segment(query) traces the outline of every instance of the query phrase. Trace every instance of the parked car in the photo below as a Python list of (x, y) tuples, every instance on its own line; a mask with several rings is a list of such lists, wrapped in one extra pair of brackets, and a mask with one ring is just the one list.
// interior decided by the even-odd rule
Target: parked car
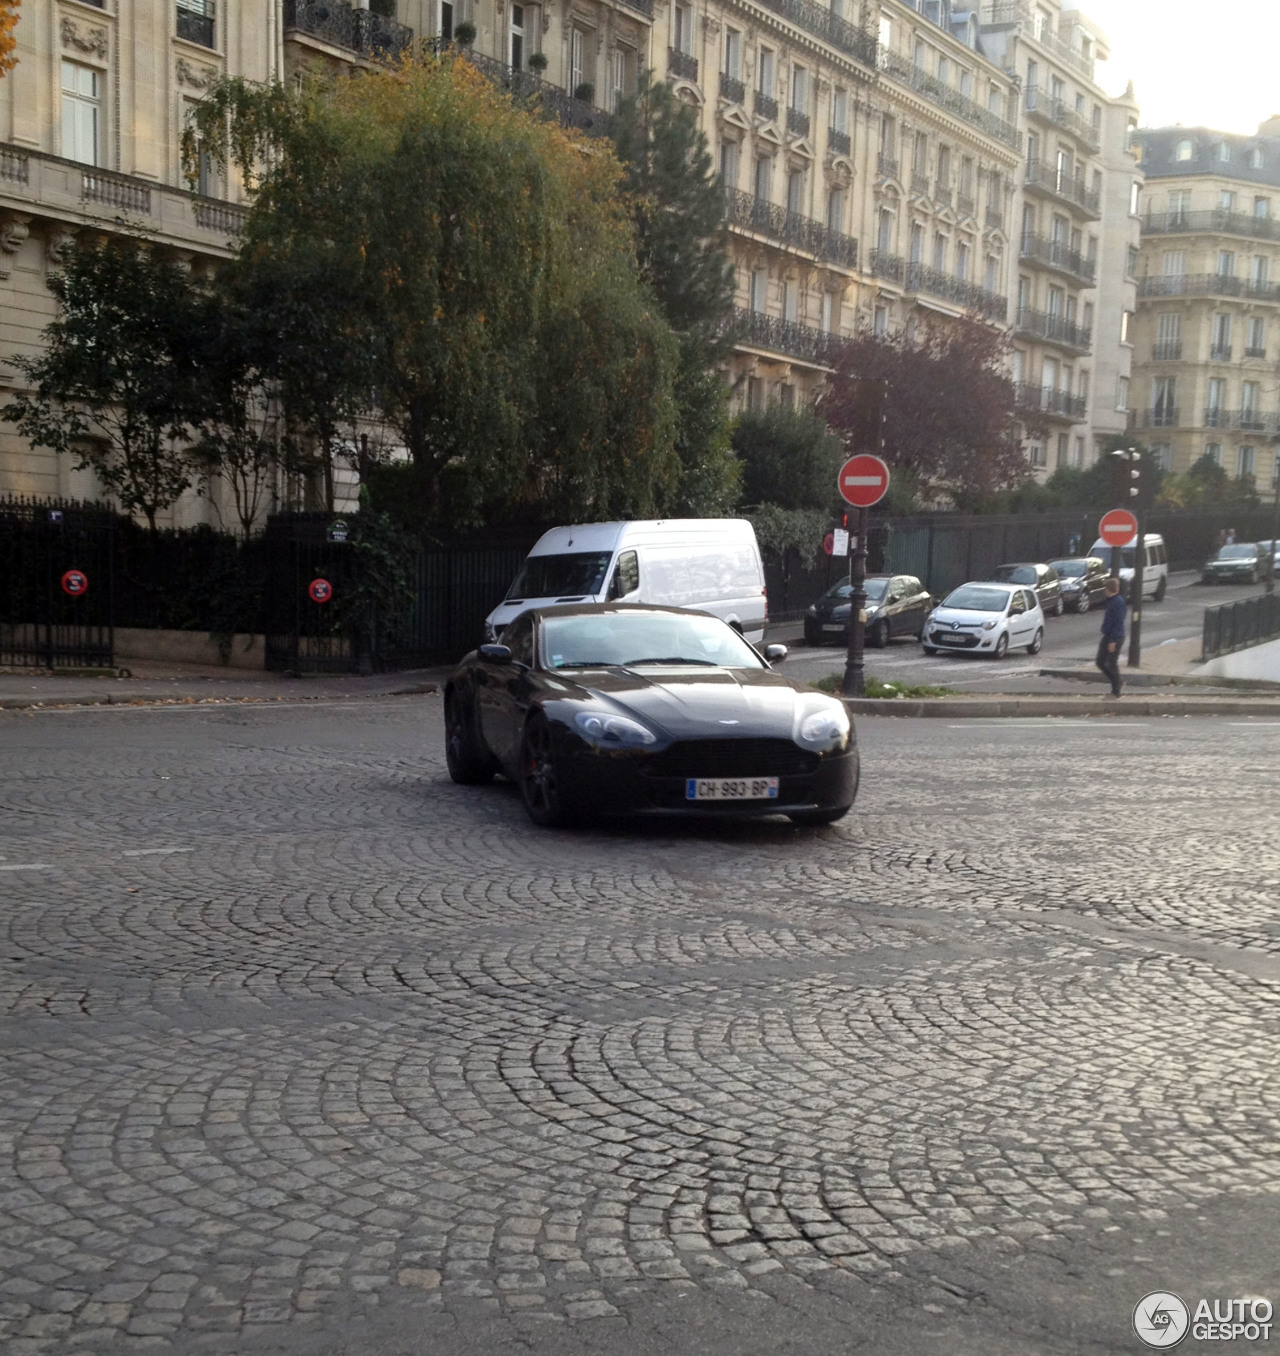
[(1064, 602), (1061, 582), (1056, 571), (1051, 565), (1042, 563), (1019, 562), (997, 566), (990, 576), (992, 580), (1008, 583), (1027, 585), (1034, 588), (1042, 609), (1046, 615), (1061, 616), (1064, 609)]
[[(1163, 537), (1158, 534), (1144, 534), (1144, 558), (1143, 597), (1149, 596), (1156, 602), (1162, 601), (1166, 594), (1168, 583), (1168, 555)], [(1119, 574), (1124, 595), (1128, 600), (1131, 594), (1137, 541), (1136, 536), (1122, 547)], [(1099, 538), (1090, 549), (1089, 555), (1099, 557), (1110, 568), (1113, 548)]]
[[(936, 601), (915, 576), (881, 574), (868, 576), (865, 581), (866, 603), (866, 643), (882, 649), (896, 636), (920, 637), (925, 621)], [(816, 646), (829, 638), (847, 643), (851, 603), (852, 585), (846, 580), (841, 580), (820, 597), (807, 611), (805, 619), (805, 642)]]
[(1264, 579), (1266, 577), (1267, 563), (1267, 557), (1271, 558), (1275, 576), (1280, 579), (1280, 540), (1274, 541), (1264, 541), (1257, 543), (1263, 558), (1262, 563)]
[(751, 523), (740, 519), (672, 519), (584, 524), (550, 529), (533, 547), (503, 600), (486, 618), (485, 640), (498, 641), (506, 625), (527, 609), (561, 603), (623, 601), (696, 609), (722, 618), (755, 643), (762, 642), (767, 615), (767, 598), (761, 553)]
[(922, 640), (925, 654), (935, 654), (940, 649), (976, 651), (1002, 659), (1010, 648), (1025, 647), (1030, 655), (1039, 654), (1043, 641), (1045, 618), (1034, 589), (1024, 586), (984, 581), (964, 584), (950, 593), (930, 616)]
[(1105, 586), (1108, 575), (1107, 563), (1095, 556), (1086, 556), (1060, 559), (1050, 562), (1051, 566), (1059, 575), (1064, 605), (1080, 613), (1088, 612), (1094, 604), (1105, 602)]
[(762, 657), (737, 631), (716, 617), (679, 609), (622, 604), (583, 604), (527, 610), (505, 626), (503, 644), (485, 644), (462, 660), (445, 685), (446, 761), (454, 782), (479, 785), (501, 772), (517, 784), (531, 820), (545, 827), (602, 814), (785, 814), (799, 824), (826, 824), (841, 818), (851, 807), (858, 787), (859, 759), (853, 727), (844, 702), (782, 676), (771, 666), (786, 657), (785, 646), (770, 645)]
[(1223, 545), (1215, 556), (1205, 563), (1202, 572), (1202, 580), (1205, 584), (1237, 582), (1257, 583), (1267, 572), (1267, 553), (1265, 543), (1248, 542)]

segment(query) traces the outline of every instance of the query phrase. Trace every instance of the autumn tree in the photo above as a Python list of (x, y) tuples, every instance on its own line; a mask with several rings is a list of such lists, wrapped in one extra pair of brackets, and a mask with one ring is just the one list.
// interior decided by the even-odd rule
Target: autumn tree
[(949, 499), (961, 508), (973, 507), (995, 491), (1018, 484), (1030, 475), (1022, 445), (1024, 436), (1045, 432), (1041, 419), (1015, 408), (1013, 383), (1007, 374), (1008, 340), (999, 330), (976, 319), (961, 318), (925, 331), (886, 338), (864, 335), (843, 344), (835, 358), (835, 371), (821, 409), (835, 431), (846, 432), (858, 426), (858, 377), (888, 381), (889, 389), (884, 430), (884, 456), (896, 473), (914, 484), (924, 500)]
[(17, 65), (16, 49), (17, 45), (16, 28), (18, 21), (21, 0), (0, 0), (0, 77), (12, 69)]

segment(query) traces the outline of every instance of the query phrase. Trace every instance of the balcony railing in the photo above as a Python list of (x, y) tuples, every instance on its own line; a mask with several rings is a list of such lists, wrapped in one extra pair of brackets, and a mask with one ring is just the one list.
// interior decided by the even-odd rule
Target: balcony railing
[(882, 250), (872, 250), (870, 258), (871, 272), (875, 277), (900, 284), (904, 283), (906, 272), (906, 261), (901, 257)]
[(778, 107), (777, 99), (758, 90), (755, 95), (754, 108), (757, 116), (773, 121), (777, 119)]
[(807, 360), (814, 363), (829, 366), (837, 355), (843, 343), (840, 337), (805, 325), (760, 312), (736, 308), (730, 326), (736, 342), (749, 344)]
[(802, 137), (808, 136), (810, 127), (810, 117), (801, 110), (794, 108), (787, 108), (787, 130), (794, 135)]
[(832, 12), (828, 6), (816, 3), (812, 0), (759, 0), (765, 7), (786, 18), (798, 27), (830, 44), (870, 68), (875, 69), (877, 43), (873, 36)]
[(985, 224), (988, 229), (995, 229), (1002, 230), (1004, 225), (1004, 215), (1002, 210), (988, 206), (985, 211)]
[(622, 3), (635, 12), (639, 13), (652, 20), (653, 16), (653, 0), (621, 0)]
[(214, 200), (195, 200), (192, 205), (194, 221), (199, 228), (230, 237), (237, 237), (242, 233), (248, 214), (244, 208)]
[(1094, 77), (1094, 59), (1073, 48), (1070, 43), (1047, 31), (1042, 20), (1037, 33), (1037, 23), (1029, 0), (994, 0), (981, 8), (981, 22), (983, 26), (1016, 26), (1022, 34), (1035, 42), (1092, 83)]
[(1265, 413), (1256, 409), (1243, 409), (1226, 412), (1227, 423), (1221, 426), (1245, 432), (1268, 434), (1276, 433), (1278, 416), (1274, 413)]
[(1082, 209), (1087, 216), (1097, 220), (1100, 216), (1099, 194), (1086, 187), (1082, 176), (1071, 174), (1061, 169), (1055, 164), (1038, 160), (1029, 160), (1026, 165), (1025, 180), (1027, 185), (1043, 189)]
[(1235, 297), (1268, 301), (1280, 301), (1280, 283), (1259, 281), (1246, 277), (1219, 273), (1215, 274), (1181, 274), (1149, 276), (1138, 280), (1138, 297), (1207, 296)]
[(1182, 344), (1180, 340), (1168, 340), (1164, 341), (1157, 341), (1153, 346), (1153, 360), (1160, 361), (1168, 361), (1179, 360), (1182, 355)]
[(177, 7), (176, 20), (176, 31), (178, 37), (211, 49), (215, 49), (215, 25), (212, 4), (197, 8), (184, 5), (180, 3)]
[(905, 289), (909, 292), (919, 292), (954, 303), (989, 320), (1004, 321), (1008, 310), (1007, 299), (973, 283), (922, 263), (907, 263), (905, 271)]
[(957, 210), (962, 216), (971, 217), (975, 214), (975, 202), (972, 196), (964, 194), (957, 194), (956, 203)]
[(945, 206), (950, 206), (952, 203), (952, 192), (951, 188), (946, 186), (940, 181), (935, 184), (934, 193), (934, 198), (936, 202)]
[(897, 178), (899, 171), (899, 162), (896, 158), (881, 151), (877, 157), (877, 175), (882, 178)]
[(1142, 234), (1177, 234), (1218, 233), (1273, 240), (1280, 239), (1280, 218), (1262, 217), (1214, 209), (1200, 211), (1148, 212), (1142, 220)]
[(151, 187), (126, 176), (116, 175), (104, 171), (85, 169), (81, 176), (81, 198), (83, 202), (95, 203), (127, 212), (151, 214)]
[(978, 128), (992, 138), (1015, 149), (1020, 149), (1022, 142), (1021, 134), (1016, 127), (935, 78), (906, 58), (879, 45), (877, 64), (881, 71), (944, 110)]
[(398, 56), (407, 50), (413, 38), (413, 30), (395, 20), (364, 9), (355, 9), (344, 0), (284, 0), (284, 28), (303, 32), (330, 44), (368, 58), (384, 60)]
[(1064, 243), (1028, 233), (1023, 235), (1020, 248), (1021, 257), (1039, 262), (1073, 276), (1086, 285), (1093, 286), (1096, 280), (1096, 268), (1094, 263), (1081, 255), (1079, 251), (1068, 248)]
[(677, 49), (669, 49), (668, 60), (668, 68), (671, 74), (696, 83), (698, 78), (699, 64), (697, 59), (691, 55)]
[(0, 179), (22, 184), (28, 184), (30, 173), (30, 160), (26, 153), (6, 147), (0, 147)]
[(1211, 344), (1210, 349), (1210, 361), (1228, 362), (1232, 360), (1232, 345), (1228, 344)]
[(543, 79), (535, 72), (517, 69), (477, 52), (472, 47), (458, 47), (437, 38), (424, 43), (425, 47), (438, 53), (449, 52), (480, 70), (485, 76), (523, 101), (526, 110), (591, 136), (607, 135), (612, 125), (612, 115), (587, 101), (572, 97), (567, 91)]
[(1098, 130), (1063, 100), (1052, 96), (1045, 90), (1029, 84), (1025, 92), (1025, 106), (1027, 111), (1036, 115), (1074, 136), (1083, 142), (1095, 153), (1100, 150), (1101, 142)]
[(1204, 427), (1210, 429), (1225, 428), (1229, 427), (1230, 413), (1220, 407), (1209, 407), (1204, 410)]
[(853, 270), (858, 266), (858, 243), (856, 239), (830, 229), (814, 219), (773, 204), (740, 190), (726, 189), (725, 200), (726, 220), (732, 225), (752, 231), (809, 253), (817, 259)]
[(1022, 334), (1073, 349), (1081, 353), (1087, 353), (1091, 345), (1091, 330), (1059, 316), (1024, 308), (1017, 311), (1016, 328)]
[(917, 174), (913, 172), (911, 178), (911, 193), (921, 195), (927, 197), (930, 191), (930, 180), (926, 174)]
[(1247, 358), (1254, 358), (1265, 359), (1266, 355), (1266, 350), (1265, 346), (1245, 346), (1243, 355)]
[(1166, 405), (1161, 407), (1141, 411), (1141, 422), (1143, 427), (1160, 428), (1170, 428), (1179, 426), (1179, 407)]
[(1087, 414), (1087, 398), (1064, 391), (1038, 386), (1028, 383), (1019, 383), (1015, 389), (1015, 406), (1020, 409), (1035, 411), (1053, 416), (1063, 417), (1076, 422), (1084, 420)]
[(838, 154), (849, 156), (851, 148), (851, 142), (849, 133), (829, 127), (827, 140), (829, 149)]
[(719, 89), (721, 97), (733, 103), (741, 104), (745, 102), (746, 87), (743, 81), (721, 72)]

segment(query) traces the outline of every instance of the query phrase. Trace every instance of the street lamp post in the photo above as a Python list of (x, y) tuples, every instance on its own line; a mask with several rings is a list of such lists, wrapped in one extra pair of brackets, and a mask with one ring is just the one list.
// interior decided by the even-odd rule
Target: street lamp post
[[(1145, 499), (1141, 465), (1142, 455), (1135, 447), (1117, 449), (1112, 452), (1120, 471), (1117, 487), (1122, 502), (1120, 506), (1131, 508), (1137, 525), (1131, 591), (1130, 642), (1127, 667), (1140, 668), (1141, 650), (1141, 617), (1144, 581), (1145, 548), (1143, 503)], [(1113, 550), (1113, 574), (1118, 572), (1114, 564), (1120, 551)]]
[(1277, 538), (1280, 534), (1280, 442), (1277, 442), (1275, 456), (1273, 462), (1273, 484), (1274, 492), (1273, 515), (1269, 542), (1268, 563), (1266, 582), (1266, 593), (1273, 594), (1275, 587), (1275, 559), (1277, 548)]

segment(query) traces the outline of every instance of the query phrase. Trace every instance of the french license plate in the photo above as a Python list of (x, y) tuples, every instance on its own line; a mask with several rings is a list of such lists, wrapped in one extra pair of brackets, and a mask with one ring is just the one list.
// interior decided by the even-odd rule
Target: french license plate
[(686, 800), (753, 800), (777, 798), (779, 793), (779, 777), (749, 777), (741, 778), (686, 779)]
[(940, 644), (960, 645), (965, 643), (965, 637), (957, 634), (952, 634), (944, 633), (939, 635), (938, 640)]

